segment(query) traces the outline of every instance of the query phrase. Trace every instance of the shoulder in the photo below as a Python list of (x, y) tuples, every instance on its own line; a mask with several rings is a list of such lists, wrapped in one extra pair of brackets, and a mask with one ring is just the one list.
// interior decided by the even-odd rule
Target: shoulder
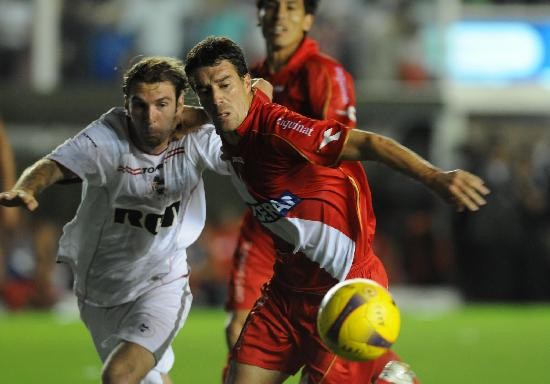
[(72, 138), (72, 141), (77, 142), (89, 142), (95, 147), (111, 147), (122, 141), (127, 141), (127, 124), (126, 115), (123, 108), (112, 108), (97, 119), (89, 124)]
[(220, 142), (221, 146), (221, 140), (217, 134), (214, 125), (210, 123), (206, 123), (201, 125), (195, 126), (185, 132), (178, 131), (178, 135), (174, 137), (173, 141), (178, 141), (183, 144), (188, 148), (196, 147), (196, 149), (200, 152), (211, 142)]
[(105, 113), (98, 119), (90, 124), (86, 129), (88, 131), (111, 136), (126, 136), (127, 128), (127, 116), (124, 108), (120, 107), (114, 107)]
[(335, 59), (328, 55), (320, 52), (318, 52), (308, 57), (307, 63), (304, 67), (304, 69), (311, 73), (317, 73), (321, 71), (330, 71), (341, 70), (346, 73), (341, 63)]

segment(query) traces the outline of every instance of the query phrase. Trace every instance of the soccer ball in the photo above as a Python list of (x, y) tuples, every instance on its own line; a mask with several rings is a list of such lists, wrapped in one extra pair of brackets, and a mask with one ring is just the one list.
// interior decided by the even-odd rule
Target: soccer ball
[(317, 318), (317, 329), (321, 338), (328, 348), (334, 353), (349, 360), (362, 361), (374, 359), (385, 353), (397, 339), (400, 329), (400, 312), (389, 292), (384, 287), (372, 280), (359, 278), (347, 280), (337, 284), (328, 291), (321, 302)]

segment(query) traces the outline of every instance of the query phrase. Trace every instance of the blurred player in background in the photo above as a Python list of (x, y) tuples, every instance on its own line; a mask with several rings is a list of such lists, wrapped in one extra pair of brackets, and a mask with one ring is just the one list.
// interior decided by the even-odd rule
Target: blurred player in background
[[(42, 190), (57, 182), (83, 180), (82, 198), (75, 216), (65, 227), (59, 246), (58, 260), (71, 266), (75, 278), (74, 289), (77, 296), (81, 317), (89, 330), (99, 355), (104, 364), (102, 378), (103, 383), (170, 383), (169, 371), (175, 361), (171, 343), (184, 323), (193, 299), (189, 287), (186, 248), (196, 240), (204, 226), (205, 206), (202, 174), (205, 169), (228, 175), (228, 166), (220, 157), (220, 139), (211, 124), (196, 123), (200, 110), (183, 108), (184, 90), (187, 82), (180, 60), (162, 57), (146, 57), (135, 64), (124, 74), (123, 89), (125, 107), (112, 109), (75, 136), (25, 170), (13, 188), (0, 194), (0, 205), (25, 207), (32, 211), (38, 206), (37, 197)], [(179, 121), (187, 122), (187, 127), (177, 127)]]
[[(359, 277), (370, 278), (387, 287), (388, 283), (384, 267), (371, 248), (375, 224), (368, 184), (363, 173), (358, 173), (356, 168), (342, 167), (341, 161), (376, 160), (421, 182), (460, 209), (477, 210), (485, 203), (483, 196), (489, 192), (480, 178), (462, 170), (444, 172), (393, 140), (383, 136), (350, 128), (333, 120), (312, 120), (273, 103), (261, 92), (251, 90), (251, 78), (241, 49), (228, 38), (210, 37), (198, 43), (188, 54), (185, 70), (198, 97), (222, 138), (224, 157), (231, 161), (232, 180), (239, 193), (254, 215), (272, 233), (277, 255), (273, 276), (251, 312), (232, 351), (232, 362), (227, 379), (228, 383), (280, 383), (304, 366), (304, 383), (362, 383), (366, 382), (387, 383), (384, 372), (376, 379), (374, 362), (351, 362), (337, 357), (324, 346), (317, 333), (315, 321), (318, 307), (326, 291), (339, 281)], [(413, 373), (403, 372), (397, 379), (404, 383), (414, 383)]]
[[(273, 86), (273, 102), (283, 105), (306, 116), (320, 120), (333, 119), (351, 128), (356, 128), (356, 104), (353, 80), (350, 74), (334, 59), (320, 52), (317, 42), (307, 36), (313, 24), (319, 0), (257, 0), (259, 23), (265, 40), (267, 55), (265, 61), (251, 68), (251, 72), (254, 76), (261, 77), (271, 82)], [(273, 242), (269, 233), (248, 210), (244, 219), (231, 273), (226, 308), (230, 313), (226, 334), (229, 351), (236, 342), (247, 317), (255, 302), (260, 296), (261, 287), (271, 278), (276, 257)], [(363, 167), (360, 162), (342, 162), (341, 166), (356, 174), (367, 185)], [(377, 374), (390, 361), (396, 361), (400, 359), (392, 350), (380, 358), (377, 365)]]
[[(55, 256), (59, 231), (55, 223), (42, 219), (32, 221), (18, 210), (9, 209), (0, 205), (0, 300), (9, 310), (20, 310), (26, 308), (48, 309), (55, 303), (61, 292), (56, 288), (53, 280), (55, 269)], [(16, 164), (14, 155), (4, 127), (2, 119), (0, 121), (0, 190), (6, 190), (14, 186), (16, 179)]]

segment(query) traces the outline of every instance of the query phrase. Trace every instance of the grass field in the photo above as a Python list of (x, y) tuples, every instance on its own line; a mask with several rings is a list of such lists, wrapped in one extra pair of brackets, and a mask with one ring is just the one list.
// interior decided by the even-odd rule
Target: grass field
[[(414, 368), (424, 384), (467, 384), (550, 383), (550, 305), (544, 306), (472, 306), (442, 314), (404, 314), (402, 332), (395, 348)], [(99, 382), (100, 364), (83, 325), (75, 317), (64, 317), (51, 313), (0, 313), (0, 358), (2, 369), (0, 373), (0, 383), (32, 384), (95, 383)], [(172, 375), (175, 383), (219, 383), (221, 369), (225, 356), (222, 329), (225, 315), (219, 310), (194, 307), (187, 323), (175, 342), (176, 362)], [(297, 377), (288, 379), (287, 383), (298, 383)]]

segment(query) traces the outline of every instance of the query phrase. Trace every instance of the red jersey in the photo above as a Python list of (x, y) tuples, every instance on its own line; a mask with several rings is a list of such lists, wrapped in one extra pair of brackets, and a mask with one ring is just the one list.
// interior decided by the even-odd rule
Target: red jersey
[(275, 280), (298, 291), (324, 292), (337, 281), (354, 276), (354, 270), (364, 270), (365, 266), (373, 262), (379, 263), (371, 248), (372, 238), (374, 234), (374, 219), (369, 188), (364, 179), (364, 172), (360, 173), (353, 167), (342, 167), (339, 163), (339, 156), (351, 128), (332, 120), (322, 121), (307, 118), (280, 105), (271, 103), (263, 93), (257, 90), (247, 117), (237, 130), (242, 139), (236, 147), (229, 147), (225, 144), (233, 165), (232, 180), (253, 214), (275, 236), (277, 251), (277, 261), (275, 267)]
[[(356, 127), (355, 93), (352, 77), (336, 60), (320, 52), (317, 42), (306, 37), (286, 65), (277, 72), (271, 74), (266, 61), (251, 68), (251, 73), (256, 77), (262, 77), (273, 84), (273, 101), (306, 116), (322, 120), (332, 118), (349, 127)], [(275, 253), (271, 236), (248, 210), (244, 218), (238, 245), (235, 255), (228, 292), (227, 309), (250, 309), (260, 293), (260, 287), (272, 276)], [(358, 162), (343, 162), (341, 166), (347, 168), (359, 181), (358, 185), (368, 185), (362, 164)], [(369, 224), (374, 232), (375, 219), (371, 211)], [(370, 201), (366, 206), (370, 207)]]

